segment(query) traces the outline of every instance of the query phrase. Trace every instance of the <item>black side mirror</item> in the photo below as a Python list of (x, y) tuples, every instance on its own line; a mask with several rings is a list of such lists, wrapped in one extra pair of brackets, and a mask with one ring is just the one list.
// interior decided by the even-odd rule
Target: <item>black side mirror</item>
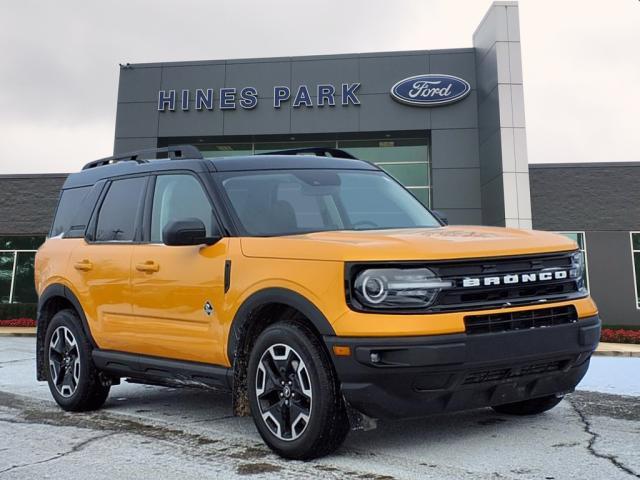
[(207, 237), (205, 226), (201, 219), (193, 218), (187, 218), (187, 219), (172, 221), (167, 224), (163, 230), (163, 243), (169, 246), (176, 246), (199, 245), (203, 244), (212, 245), (221, 239), (221, 236), (217, 236)]
[(433, 210), (432, 212), (444, 225), (448, 225), (449, 224), (447, 215), (442, 212), (437, 210)]

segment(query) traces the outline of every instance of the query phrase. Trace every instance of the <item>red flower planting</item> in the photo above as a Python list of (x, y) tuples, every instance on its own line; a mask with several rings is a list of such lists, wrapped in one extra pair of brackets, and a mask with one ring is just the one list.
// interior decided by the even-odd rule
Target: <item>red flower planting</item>
[(28, 318), (18, 318), (14, 319), (6, 319), (0, 320), (0, 327), (35, 327), (36, 323), (35, 320)]
[(625, 343), (640, 344), (640, 330), (611, 329), (604, 328), (601, 333), (601, 342), (621, 343)]

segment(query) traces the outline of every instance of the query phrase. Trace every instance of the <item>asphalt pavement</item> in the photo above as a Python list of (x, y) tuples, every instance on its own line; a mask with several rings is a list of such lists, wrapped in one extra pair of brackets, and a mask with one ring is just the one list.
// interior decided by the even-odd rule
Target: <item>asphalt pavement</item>
[(271, 453), (262, 442), (251, 419), (231, 416), (230, 395), (207, 391), (146, 386), (125, 383), (114, 387), (104, 408), (100, 411), (82, 414), (65, 413), (52, 401), (46, 384), (35, 382), (34, 338), (0, 337), (0, 479), (31, 479), (35, 478), (148, 479), (264, 478), (417, 479), (625, 479), (640, 478), (640, 358), (593, 358), (591, 370), (579, 390), (551, 411), (536, 417), (511, 417), (483, 409), (408, 421), (380, 422), (377, 429), (369, 432), (352, 432), (342, 448), (331, 456), (312, 462), (286, 461)]

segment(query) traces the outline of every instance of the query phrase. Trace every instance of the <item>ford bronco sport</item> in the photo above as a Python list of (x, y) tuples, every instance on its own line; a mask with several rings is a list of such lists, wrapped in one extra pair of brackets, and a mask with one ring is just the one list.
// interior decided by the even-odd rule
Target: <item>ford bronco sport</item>
[(230, 390), (235, 415), (252, 415), (258, 431), (268, 446), (286, 458), (307, 459), (328, 454), (340, 445), (351, 427), (371, 427), (378, 418), (402, 418), (488, 406), (503, 414), (533, 415), (553, 408), (584, 376), (601, 331), (598, 312), (585, 287), (583, 258), (574, 242), (553, 233), (474, 226), (449, 226), (379, 168), (337, 149), (315, 149), (278, 152), (274, 155), (205, 159), (190, 145), (131, 153), (92, 162), (65, 180), (51, 232), (36, 256), (36, 285), (39, 298), (37, 325), (37, 379), (46, 380), (57, 403), (67, 411), (98, 409), (106, 400), (111, 386), (123, 380), (149, 384)]

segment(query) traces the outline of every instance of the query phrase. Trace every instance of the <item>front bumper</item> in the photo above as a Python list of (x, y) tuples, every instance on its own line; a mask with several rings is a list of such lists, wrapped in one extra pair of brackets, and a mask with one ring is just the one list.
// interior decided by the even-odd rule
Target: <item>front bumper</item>
[[(591, 355), (599, 342), (601, 323), (597, 315), (570, 324), (516, 331), (470, 335), (464, 333), (432, 336), (367, 338), (326, 336), (324, 340), (332, 357), (340, 381), (343, 394), (352, 407), (373, 418), (408, 418), (437, 413), (503, 404), (572, 391), (586, 373)], [(333, 345), (350, 346), (352, 354), (346, 357), (333, 354)]]

